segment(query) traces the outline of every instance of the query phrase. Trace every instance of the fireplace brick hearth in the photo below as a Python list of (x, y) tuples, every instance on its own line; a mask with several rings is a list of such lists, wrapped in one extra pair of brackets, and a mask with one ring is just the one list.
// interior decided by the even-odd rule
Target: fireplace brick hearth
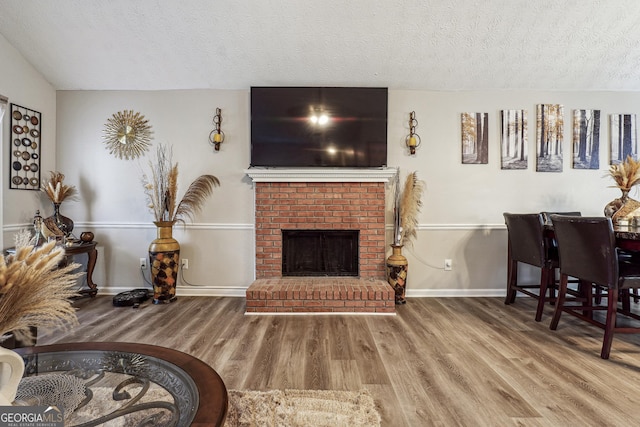
[(247, 291), (246, 312), (251, 313), (299, 313), (303, 312), (340, 313), (395, 313), (395, 302), (393, 289), (383, 280), (371, 280), (352, 278), (301, 278), (260, 279), (254, 282)]
[[(256, 267), (256, 279), (247, 290), (247, 312), (332, 312), (395, 313), (393, 289), (385, 280), (385, 258), (386, 254), (385, 237), (385, 183), (394, 175), (387, 170), (373, 172), (373, 178), (355, 176), (337, 177), (326, 171), (321, 172), (321, 177), (310, 178), (303, 172), (296, 171), (293, 177), (280, 176), (276, 179), (269, 177), (256, 179), (250, 171), (246, 172), (254, 179), (255, 191)], [(359, 277), (282, 277), (282, 230), (359, 230)], [(266, 173), (258, 170), (257, 174)]]

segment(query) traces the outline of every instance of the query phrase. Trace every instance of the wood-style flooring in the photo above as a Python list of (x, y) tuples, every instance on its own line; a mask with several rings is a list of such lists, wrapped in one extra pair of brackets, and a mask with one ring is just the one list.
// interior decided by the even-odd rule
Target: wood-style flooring
[(546, 306), (542, 323), (534, 322), (534, 299), (519, 296), (515, 304), (506, 306), (501, 298), (431, 298), (409, 299), (407, 305), (398, 307), (396, 316), (336, 315), (297, 316), (245, 315), (245, 298), (179, 297), (175, 303), (156, 306), (146, 302), (141, 308), (113, 307), (109, 296), (77, 300), (78, 316), (82, 325), (69, 332), (56, 332), (38, 338), (38, 345), (60, 342), (93, 341), (127, 341), (166, 346), (189, 353), (205, 361), (219, 373), (229, 389), (301, 389), (370, 390), (386, 426), (628, 426), (640, 424), (640, 336), (619, 334), (614, 339), (610, 360), (599, 359), (602, 330), (564, 314), (557, 331), (548, 330), (552, 307)]

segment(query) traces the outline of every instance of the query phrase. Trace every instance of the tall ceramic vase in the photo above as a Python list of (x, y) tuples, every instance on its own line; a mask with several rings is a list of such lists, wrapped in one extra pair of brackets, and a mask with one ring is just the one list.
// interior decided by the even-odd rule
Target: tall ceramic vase
[(392, 244), (392, 254), (387, 259), (386, 266), (388, 283), (394, 288), (395, 294), (395, 304), (406, 304), (405, 294), (408, 266), (408, 261), (402, 254), (402, 245), (398, 245)]
[(155, 304), (171, 303), (177, 300), (176, 294), (176, 290), (178, 275), (180, 252), (180, 245), (172, 236), (174, 221), (158, 221), (153, 223), (157, 226), (157, 238), (152, 241), (149, 247), (149, 254), (151, 270), (151, 277), (154, 291), (153, 302)]

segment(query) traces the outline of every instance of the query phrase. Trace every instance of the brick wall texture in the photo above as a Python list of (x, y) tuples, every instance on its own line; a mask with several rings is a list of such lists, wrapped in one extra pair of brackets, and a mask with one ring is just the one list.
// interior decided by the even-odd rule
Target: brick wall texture
[(282, 278), (282, 230), (311, 229), (360, 230), (359, 241), (360, 278), (385, 279), (385, 183), (357, 183), (279, 182), (257, 182), (255, 190), (256, 204), (256, 279)]

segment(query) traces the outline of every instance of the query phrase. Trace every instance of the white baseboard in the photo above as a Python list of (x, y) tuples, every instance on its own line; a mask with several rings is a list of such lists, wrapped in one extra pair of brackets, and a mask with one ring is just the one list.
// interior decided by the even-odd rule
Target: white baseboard
[(411, 298), (434, 297), (506, 297), (506, 289), (419, 289), (417, 290), (406, 290), (406, 297)]
[[(200, 286), (178, 286), (176, 292), (176, 296), (194, 296), (217, 297), (246, 297), (246, 288), (238, 287), (222, 287)], [(149, 286), (144, 286), (140, 287), (99, 287), (98, 291), (98, 295), (114, 295), (123, 292), (131, 291), (133, 289), (143, 289), (141, 288), (152, 290)]]
[[(450, 297), (506, 297), (506, 290), (502, 289), (419, 289), (417, 290), (407, 290), (406, 297), (411, 298)], [(227, 287), (179, 285), (176, 292), (178, 296), (194, 296), (217, 297), (246, 297), (246, 287)], [(98, 290), (98, 295), (114, 295), (134, 289), (134, 287), (103, 287)]]

